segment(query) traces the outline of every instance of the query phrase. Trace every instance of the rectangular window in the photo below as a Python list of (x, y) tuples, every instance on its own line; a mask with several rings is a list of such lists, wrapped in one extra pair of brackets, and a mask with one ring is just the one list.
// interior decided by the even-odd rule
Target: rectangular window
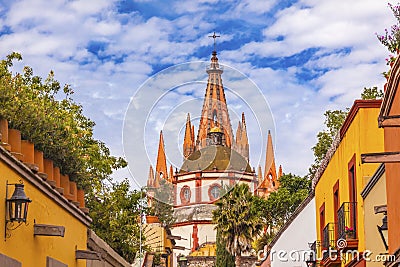
[[(348, 167), (349, 191), (350, 212), (350, 226), (352, 229), (356, 229), (357, 215), (357, 183), (355, 165), (356, 167), (356, 157), (355, 153), (350, 161), (349, 160)], [(357, 231), (356, 234), (357, 236)]]
[(320, 226), (319, 224), (320, 231), (320, 236), (322, 241), (323, 237), (323, 230), (325, 226), (325, 203), (323, 203), (320, 208), (319, 217), (320, 215)]
[(338, 222), (338, 211), (340, 206), (339, 191), (339, 181), (338, 179), (333, 188), (333, 195), (334, 211), (334, 215), (335, 231), (335, 235), (336, 241), (338, 238), (338, 226), (337, 228)]

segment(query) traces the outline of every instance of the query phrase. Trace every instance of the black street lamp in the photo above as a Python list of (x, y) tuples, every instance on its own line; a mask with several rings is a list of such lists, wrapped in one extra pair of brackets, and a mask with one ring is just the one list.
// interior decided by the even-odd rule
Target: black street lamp
[[(7, 237), (7, 230), (14, 230), (9, 228), (7, 224), (17, 222), (20, 224), (26, 221), (28, 213), (28, 206), (31, 201), (26, 195), (24, 191), (24, 186), (21, 180), (21, 182), (17, 184), (9, 184), (6, 181), (6, 197), (5, 228), (5, 237)], [(8, 199), (8, 186), (13, 185), (15, 188), (11, 198)]]

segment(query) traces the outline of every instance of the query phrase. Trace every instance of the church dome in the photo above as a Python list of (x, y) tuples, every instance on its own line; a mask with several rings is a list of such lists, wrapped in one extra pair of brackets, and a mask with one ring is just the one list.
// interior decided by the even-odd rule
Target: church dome
[(211, 145), (197, 151), (191, 154), (184, 162), (179, 173), (183, 173), (195, 171), (223, 171), (227, 170), (232, 171), (251, 172), (251, 168), (249, 164), (246, 159), (237, 152), (228, 147), (224, 146), (217, 145)]

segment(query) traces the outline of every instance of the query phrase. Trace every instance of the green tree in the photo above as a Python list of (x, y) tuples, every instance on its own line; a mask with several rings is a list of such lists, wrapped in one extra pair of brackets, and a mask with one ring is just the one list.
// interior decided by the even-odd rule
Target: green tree
[(216, 242), (216, 267), (234, 267), (235, 265), (235, 257), (233, 256), (227, 251), (225, 243), (221, 240), (220, 235), (218, 230), (217, 229)]
[(126, 179), (119, 183), (113, 183), (110, 185), (103, 185), (101, 192), (92, 192), (88, 195), (89, 200), (87, 205), (90, 210), (89, 216), (93, 219), (91, 228), (117, 252), (129, 262), (133, 262), (136, 254), (139, 250), (140, 220), (141, 215), (140, 212), (143, 207), (141, 205), (141, 200), (146, 195), (140, 191), (130, 191), (130, 186), (128, 180)]
[(255, 244), (255, 248), (257, 251), (261, 249), (271, 241), (275, 235), (286, 222), (302, 202), (309, 194), (311, 190), (311, 181), (306, 177), (297, 176), (290, 173), (289, 174), (285, 174), (279, 178), (280, 185), (277, 191), (271, 193), (267, 199), (256, 197), (255, 199), (256, 215), (263, 219), (264, 225), (268, 226), (269, 230), (260, 237)]
[(240, 266), (242, 252), (250, 251), (252, 247), (252, 242), (260, 233), (263, 227), (262, 221), (255, 205), (255, 197), (250, 190), (249, 185), (241, 183), (236, 185), (228, 192), (216, 202), (217, 209), (213, 211), (213, 221), (216, 225), (216, 230), (219, 231), (220, 237), (222, 242), (225, 243), (227, 251), (232, 255), (235, 256), (235, 266)]
[(154, 195), (153, 204), (150, 213), (158, 217), (158, 218), (164, 227), (170, 227), (175, 221), (173, 206), (173, 185), (169, 183), (164, 179), (161, 179), (159, 188), (149, 188), (149, 191), (154, 191)]
[(280, 186), (277, 191), (271, 193), (266, 201), (268, 209), (271, 213), (272, 224), (275, 228), (279, 228), (283, 226), (296, 209), (301, 203), (308, 195), (311, 190), (311, 181), (307, 178), (294, 175), (289, 173), (284, 175), (279, 178)]
[(327, 152), (331, 146), (333, 142), (335, 137), (338, 133), (349, 111), (337, 110), (329, 110), (324, 113), (325, 119), (324, 123), (327, 129), (322, 131), (317, 134), (317, 141), (316, 145), (312, 148), (314, 155), (315, 159), (313, 164), (309, 169), (309, 178), (313, 177), (321, 162), (324, 158)]
[(95, 123), (83, 115), (83, 107), (72, 99), (73, 91), (69, 85), (62, 86), (54, 77), (52, 70), (46, 79), (33, 75), (33, 70), (29, 66), (24, 67), (22, 74), (13, 74), (10, 69), (13, 65), (13, 60), (22, 60), (22, 55), (13, 52), (0, 62), (0, 117), (9, 121), (10, 127), (20, 130), (23, 138), (32, 141), (39, 150), (43, 151), (45, 157), (53, 160), (56, 166), (60, 167), (62, 173), (69, 175), (70, 179), (76, 181), (79, 187), (89, 190), (96, 186), (101, 186), (102, 181), (110, 176), (114, 169), (125, 167), (127, 163), (124, 159), (111, 156), (109, 150), (104, 143), (93, 138), (93, 130)]
[(364, 87), (363, 91), (361, 94), (361, 98), (364, 100), (375, 99), (379, 99), (383, 98), (384, 94), (382, 90), (377, 90), (379, 89), (375, 86), (370, 88)]
[(394, 5), (388, 3), (388, 5), (392, 12), (396, 20), (396, 24), (392, 25), (389, 30), (385, 28), (385, 34), (383, 35), (376, 34), (377, 37), (380, 42), (392, 53), (397, 53), (400, 47), (400, 4)]
[(14, 74), (10, 70), (15, 60), (21, 60), (22, 56), (17, 53), (12, 53), (0, 62), (0, 119), (7, 119), (12, 128), (20, 130), (24, 139), (32, 141), (39, 150), (43, 151), (46, 158), (53, 160), (55, 165), (59, 167), (63, 174), (68, 174), (71, 180), (76, 181), (79, 187), (85, 189), (86, 195), (86, 203), (90, 210), (90, 215), (93, 220), (92, 227), (94, 231), (124, 257), (129, 261), (132, 261), (138, 248), (138, 235), (139, 231), (138, 216), (138, 198), (142, 195), (135, 191), (130, 193), (128, 181), (113, 184), (110, 176), (114, 170), (126, 166), (126, 161), (122, 158), (111, 156), (110, 152), (106, 145), (93, 137), (94, 122), (84, 116), (82, 106), (72, 99), (73, 91), (69, 85), (62, 86), (54, 77), (52, 70), (46, 79), (33, 75), (33, 69), (27, 66), (23, 68), (23, 72)]

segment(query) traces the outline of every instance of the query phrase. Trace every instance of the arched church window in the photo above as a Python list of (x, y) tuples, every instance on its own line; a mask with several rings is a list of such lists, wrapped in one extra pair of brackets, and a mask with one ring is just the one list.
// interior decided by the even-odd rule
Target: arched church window
[(185, 185), (186, 186), (183, 186), (180, 193), (181, 203), (185, 204), (190, 202), (191, 195), (191, 191), (189, 186)]
[(214, 184), (210, 186), (208, 194), (209, 194), (209, 197), (211, 201), (217, 200), (220, 196), (220, 194), (221, 186), (218, 184)]
[(216, 124), (217, 120), (217, 113), (215, 109), (213, 112), (213, 118), (214, 126), (219, 126)]

